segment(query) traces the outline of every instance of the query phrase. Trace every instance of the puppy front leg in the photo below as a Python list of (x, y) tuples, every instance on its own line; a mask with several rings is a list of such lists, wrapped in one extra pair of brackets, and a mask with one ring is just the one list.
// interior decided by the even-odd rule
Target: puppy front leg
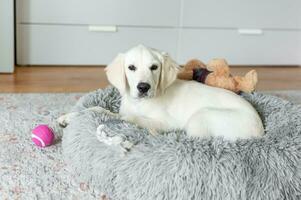
[(110, 112), (110, 111), (99, 106), (95, 106), (95, 107), (88, 108), (82, 111), (78, 112), (73, 112), (63, 115), (57, 119), (57, 121), (61, 127), (65, 127), (76, 117), (80, 115), (80, 112), (91, 111), (93, 111), (99, 113), (104, 113), (108, 115), (112, 116), (112, 118), (116, 118), (116, 119), (120, 118), (118, 114)]

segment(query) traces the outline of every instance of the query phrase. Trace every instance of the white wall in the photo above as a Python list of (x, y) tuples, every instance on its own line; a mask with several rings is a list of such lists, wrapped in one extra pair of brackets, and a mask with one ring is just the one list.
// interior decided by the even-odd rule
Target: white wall
[(0, 3), (0, 72), (13, 72), (14, 70), (14, 1), (12, 0), (1, 0)]

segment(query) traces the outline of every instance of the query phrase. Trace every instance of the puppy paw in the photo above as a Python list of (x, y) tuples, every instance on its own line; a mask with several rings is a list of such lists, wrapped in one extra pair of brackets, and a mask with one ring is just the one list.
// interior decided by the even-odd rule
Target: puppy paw
[(120, 145), (123, 140), (123, 138), (119, 136), (116, 136), (110, 137), (108, 131), (104, 125), (102, 124), (98, 126), (96, 134), (97, 138), (99, 141), (104, 143), (108, 145)]
[(119, 135), (110, 136), (110, 131), (105, 127), (106, 126), (102, 124), (100, 125), (99, 125), (96, 132), (96, 136), (99, 141), (108, 145), (113, 146), (117, 146), (121, 147), (124, 152), (128, 151), (132, 148), (133, 144), (130, 142), (126, 140), (126, 138)]
[(124, 150), (128, 151), (132, 148), (134, 144), (126, 140), (122, 142), (121, 141), (121, 146)]
[(67, 120), (67, 116), (65, 115), (62, 116), (57, 119), (57, 121), (60, 127), (64, 128), (68, 125)]
[(57, 121), (62, 128), (63, 128), (67, 127), (70, 122), (71, 122), (73, 118), (77, 116), (79, 114), (76, 112), (72, 112), (74, 113), (70, 113), (63, 115), (57, 119)]

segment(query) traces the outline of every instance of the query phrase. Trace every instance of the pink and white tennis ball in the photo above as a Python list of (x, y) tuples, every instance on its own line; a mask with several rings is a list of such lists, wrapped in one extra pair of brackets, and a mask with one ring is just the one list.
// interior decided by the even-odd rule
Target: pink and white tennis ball
[(55, 137), (53, 131), (46, 125), (40, 125), (38, 126), (32, 130), (32, 140), (37, 146), (41, 147), (45, 147), (51, 145), (53, 142)]

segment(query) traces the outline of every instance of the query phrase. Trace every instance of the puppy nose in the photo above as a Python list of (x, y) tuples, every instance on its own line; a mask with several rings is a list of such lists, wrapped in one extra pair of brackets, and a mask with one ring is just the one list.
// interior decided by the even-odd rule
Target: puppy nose
[(137, 88), (140, 93), (144, 93), (148, 92), (148, 91), (150, 88), (151, 87), (150, 84), (143, 82), (142, 82), (138, 84), (137, 87)]

